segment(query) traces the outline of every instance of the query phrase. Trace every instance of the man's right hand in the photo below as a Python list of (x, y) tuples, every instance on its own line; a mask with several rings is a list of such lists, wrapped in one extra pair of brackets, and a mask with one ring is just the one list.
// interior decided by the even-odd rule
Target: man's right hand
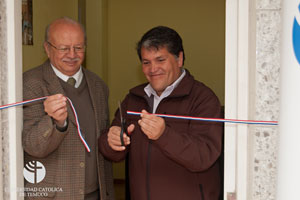
[[(126, 146), (130, 144), (130, 138), (125, 134), (123, 134), (124, 146), (121, 145), (120, 137), (121, 129), (119, 126), (113, 126), (109, 129), (108, 136), (108, 143), (111, 148), (116, 151), (122, 151), (126, 149), (125, 145)], [(134, 125), (132, 124), (127, 128), (128, 133), (131, 133), (134, 129)]]
[(44, 102), (44, 109), (47, 114), (54, 119), (57, 125), (61, 127), (63, 127), (65, 122), (67, 118), (67, 98), (65, 97), (61, 94), (58, 94), (47, 97), (47, 98)]

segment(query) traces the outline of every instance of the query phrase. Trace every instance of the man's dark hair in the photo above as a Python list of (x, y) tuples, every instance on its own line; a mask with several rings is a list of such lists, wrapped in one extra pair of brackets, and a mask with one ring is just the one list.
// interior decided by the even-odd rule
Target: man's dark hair
[(142, 59), (141, 56), (141, 48), (143, 47), (147, 49), (156, 48), (154, 49), (158, 50), (163, 47), (166, 47), (169, 52), (179, 58), (179, 54), (182, 50), (183, 54), (183, 65), (185, 58), (184, 51), (182, 43), (182, 40), (179, 34), (174, 30), (168, 27), (162, 26), (158, 26), (151, 29), (143, 35), (141, 39), (138, 43), (136, 49), (140, 60)]

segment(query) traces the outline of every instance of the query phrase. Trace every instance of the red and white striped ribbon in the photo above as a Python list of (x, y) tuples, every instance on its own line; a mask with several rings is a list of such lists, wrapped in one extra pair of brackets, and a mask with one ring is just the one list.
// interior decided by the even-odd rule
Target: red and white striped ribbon
[[(82, 135), (79, 122), (77, 113), (71, 100), (67, 97), (66, 97), (68, 101), (69, 102), (72, 109), (73, 113), (75, 117), (76, 125), (78, 134), (87, 151), (90, 152), (90, 148), (85, 140)], [(38, 101), (44, 100), (49, 96), (44, 96), (46, 97), (42, 97), (28, 100), (24, 101), (22, 101), (14, 103), (3, 105), (0, 106), (0, 110), (8, 108), (13, 107), (30, 103)]]
[[(264, 125), (278, 125), (278, 122), (276, 121), (267, 121), (249, 120), (230, 119), (212, 118), (195, 117), (187, 116), (174, 115), (162, 114), (153, 114), (153, 115), (161, 117), (169, 118), (184, 119), (190, 120), (209, 121), (214, 122), (233, 123), (249, 124)], [(143, 114), (141, 112), (127, 111), (127, 114), (134, 115), (139, 115)]]

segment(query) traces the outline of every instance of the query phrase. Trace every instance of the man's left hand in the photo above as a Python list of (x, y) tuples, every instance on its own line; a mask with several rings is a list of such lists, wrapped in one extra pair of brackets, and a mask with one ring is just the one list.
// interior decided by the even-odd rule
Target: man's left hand
[(165, 129), (165, 122), (163, 118), (148, 113), (147, 111), (143, 110), (142, 111), (141, 118), (138, 122), (141, 127), (141, 129), (148, 138), (152, 140), (157, 140), (163, 133)]

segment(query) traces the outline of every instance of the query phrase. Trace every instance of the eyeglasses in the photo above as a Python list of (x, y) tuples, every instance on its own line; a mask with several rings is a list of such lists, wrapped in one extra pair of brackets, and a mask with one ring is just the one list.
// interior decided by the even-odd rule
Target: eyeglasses
[(57, 50), (59, 51), (57, 52), (64, 54), (69, 53), (71, 52), (71, 48), (73, 48), (74, 52), (79, 53), (85, 52), (85, 50), (86, 46), (81, 46), (65, 47), (57, 47), (52, 44), (48, 41), (47, 42), (49, 45)]

